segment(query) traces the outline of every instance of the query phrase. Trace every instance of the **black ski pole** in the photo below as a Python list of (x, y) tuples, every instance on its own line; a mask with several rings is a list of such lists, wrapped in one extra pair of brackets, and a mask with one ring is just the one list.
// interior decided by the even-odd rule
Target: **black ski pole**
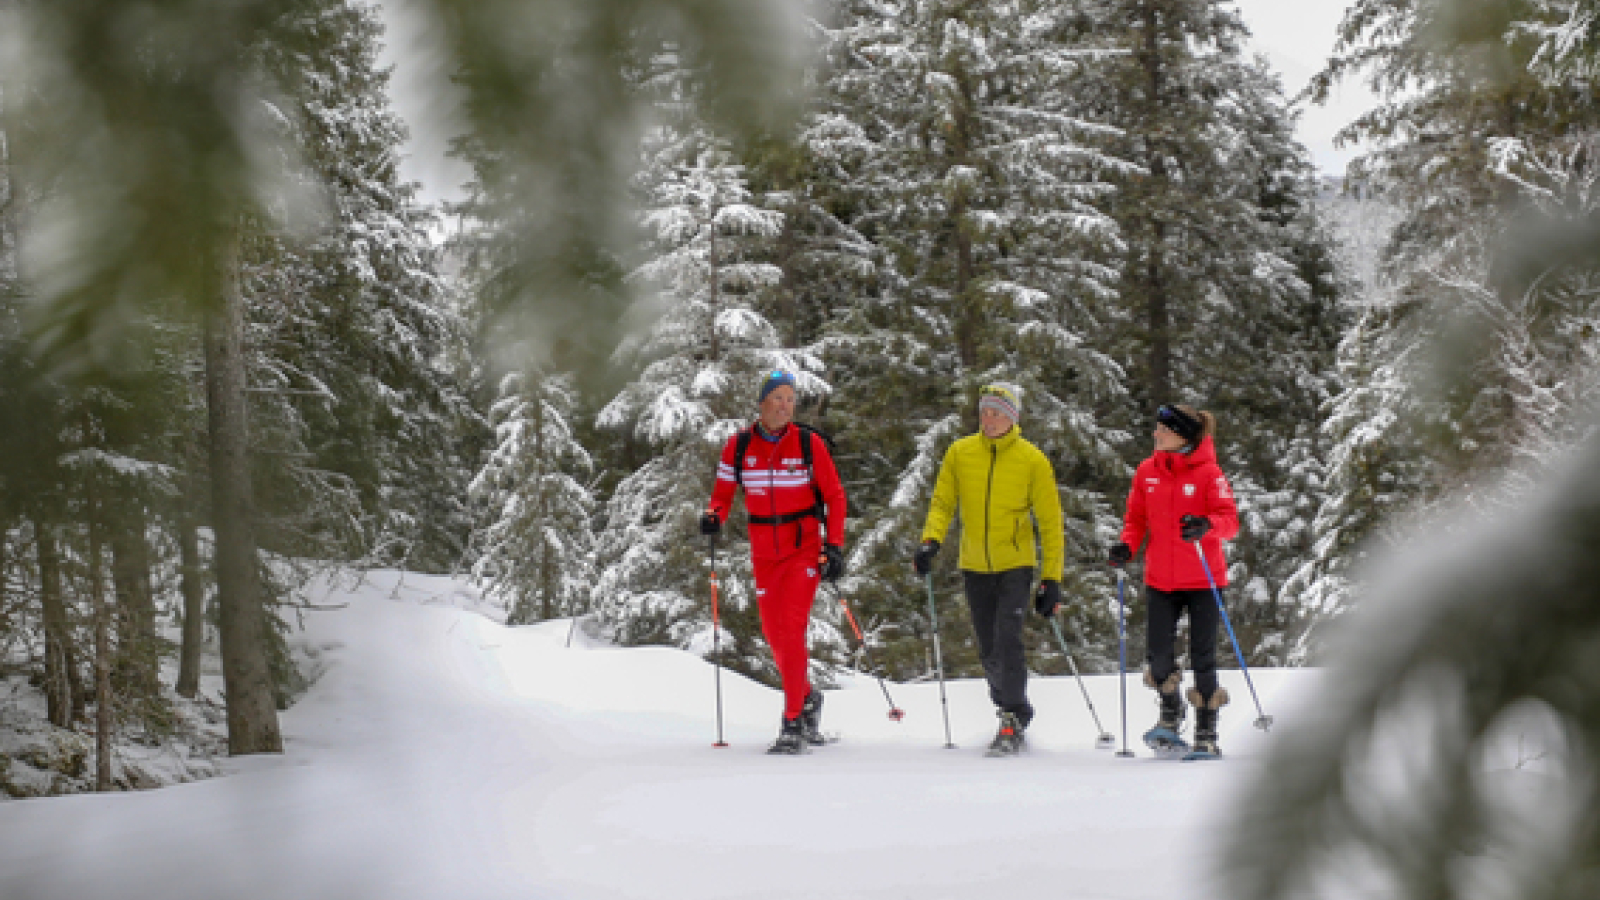
[(945, 687), (938, 619), (933, 584), (933, 576), (930, 571), (925, 577), (928, 594), (932, 634), (935, 653), (936, 674), (938, 678), (946, 738), (945, 749), (956, 749), (951, 736), (947, 697)]
[(834, 583), (833, 590), (836, 599), (845, 613), (858, 640), (862, 657), (868, 666), (873, 669), (878, 683), (889, 706), (888, 718), (898, 722), (904, 718), (905, 712), (895, 705), (882, 675), (877, 672), (877, 668), (872, 662), (869, 649), (862, 632), (848, 604), (839, 588)]
[(1099, 733), (1095, 743), (1096, 749), (1110, 749), (1114, 747), (1115, 741), (1114, 737), (1104, 729), (1071, 653), (1065, 641), (1056, 617), (1052, 616), (1050, 621), (1056, 638), (1066, 658)]
[(722, 694), (720, 680), (720, 635), (718, 583), (716, 568), (716, 535), (709, 535), (710, 562), (710, 593), (713, 622), (713, 651), (715, 675), (717, 739), (713, 746), (717, 748), (725, 748), (729, 745), (724, 741)]
[(1197, 541), (1193, 543), (1218, 607), (1220, 613), (1258, 713), (1258, 717), (1253, 724), (1257, 728), (1263, 731), (1269, 731), (1274, 721), (1273, 717), (1264, 713), (1245, 659), (1241, 651), (1222, 598), (1211, 572), (1200, 543)]
[(1127, 741), (1126, 643), (1124, 574), (1119, 567), (1117, 574), (1119, 613), (1118, 625), (1119, 637), (1119, 683), (1121, 703), (1121, 717), (1122, 749), (1117, 752), (1116, 756), (1122, 758), (1134, 757), (1134, 753), (1128, 749)]

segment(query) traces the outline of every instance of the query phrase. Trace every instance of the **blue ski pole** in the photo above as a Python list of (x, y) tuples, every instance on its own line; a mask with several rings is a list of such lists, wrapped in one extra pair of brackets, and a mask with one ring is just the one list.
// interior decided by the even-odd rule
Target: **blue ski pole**
[(1269, 731), (1274, 721), (1272, 716), (1266, 715), (1263, 711), (1244, 656), (1241, 651), (1222, 598), (1211, 572), (1203, 550), (1199, 542), (1195, 540), (1194, 546), (1214, 597), (1234, 650), (1244, 675), (1258, 713), (1258, 717), (1253, 724), (1262, 731)]

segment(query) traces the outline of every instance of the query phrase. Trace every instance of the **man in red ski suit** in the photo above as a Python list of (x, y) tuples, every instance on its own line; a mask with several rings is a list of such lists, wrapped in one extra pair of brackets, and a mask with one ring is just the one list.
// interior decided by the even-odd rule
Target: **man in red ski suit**
[(764, 376), (758, 396), (760, 418), (727, 440), (717, 470), (715, 488), (701, 521), (701, 533), (715, 536), (730, 513), (736, 488), (743, 486), (761, 623), (781, 678), (785, 699), (781, 732), (770, 753), (800, 753), (810, 744), (825, 743), (820, 728), (822, 694), (811, 689), (806, 638), (811, 610), (820, 579), (836, 580), (843, 572), (842, 546), (846, 513), (846, 497), (826, 441), (810, 429), (792, 422), (797, 382), (792, 374), (779, 370)]

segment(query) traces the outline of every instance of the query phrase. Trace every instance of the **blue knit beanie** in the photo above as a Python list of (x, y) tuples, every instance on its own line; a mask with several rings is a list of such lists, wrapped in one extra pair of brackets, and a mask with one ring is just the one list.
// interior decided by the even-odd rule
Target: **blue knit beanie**
[(763, 402), (771, 392), (781, 386), (786, 385), (798, 391), (797, 380), (792, 373), (779, 369), (775, 369), (765, 376), (761, 384), (758, 396), (758, 403)]

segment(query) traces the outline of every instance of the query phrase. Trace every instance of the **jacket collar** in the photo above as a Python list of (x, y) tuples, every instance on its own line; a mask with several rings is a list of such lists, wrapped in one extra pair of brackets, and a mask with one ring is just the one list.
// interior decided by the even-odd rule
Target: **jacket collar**
[(752, 424), (751, 429), (754, 436), (768, 443), (780, 443), (789, 436), (791, 432), (795, 430), (793, 421), (787, 423), (775, 433), (768, 431), (761, 423), (758, 417)]
[(980, 428), (977, 436), (986, 449), (994, 448), (996, 452), (1004, 452), (1020, 438), (1020, 427), (1015, 425), (1001, 437), (992, 439), (983, 434)]
[(1158, 466), (1165, 471), (1172, 472), (1188, 471), (1204, 465), (1216, 463), (1216, 456), (1212, 437), (1203, 437), (1190, 453), (1174, 452), (1157, 452), (1152, 456)]

